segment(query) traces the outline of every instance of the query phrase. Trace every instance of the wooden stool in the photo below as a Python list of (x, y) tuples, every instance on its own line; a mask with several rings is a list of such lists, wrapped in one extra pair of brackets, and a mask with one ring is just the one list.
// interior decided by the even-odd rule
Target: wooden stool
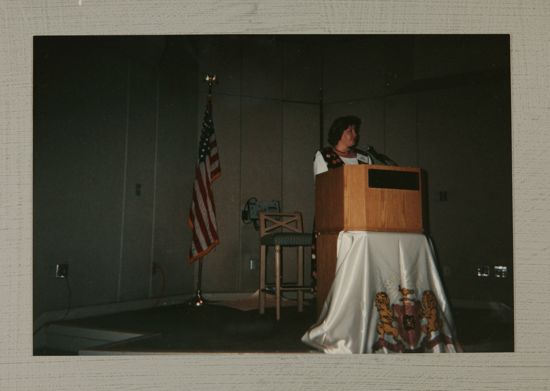
[[(300, 212), (286, 213), (273, 213), (259, 212), (260, 232), (260, 276), (259, 299), (259, 311), (262, 315), (265, 311), (265, 296), (267, 287), (266, 282), (266, 270), (267, 248), (272, 245), (275, 249), (275, 285), (276, 307), (276, 319), (280, 320), (281, 291), (298, 291), (298, 311), (303, 312), (303, 305), (304, 291), (311, 291), (311, 287), (304, 286), (304, 246), (312, 246), (313, 241), (311, 233), (303, 233), (303, 227), (302, 216)], [(283, 247), (297, 247), (297, 284), (282, 284), (282, 251)]]

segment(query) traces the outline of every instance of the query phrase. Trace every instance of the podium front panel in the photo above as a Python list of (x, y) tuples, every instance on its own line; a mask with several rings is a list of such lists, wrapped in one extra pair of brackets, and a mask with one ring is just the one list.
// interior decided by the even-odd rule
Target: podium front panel
[(346, 165), (316, 176), (316, 208), (315, 212), (316, 226), (316, 231), (335, 233), (341, 231), (356, 230), (398, 232), (423, 232), (422, 215), (422, 187), (420, 169), (415, 168), (373, 165)]

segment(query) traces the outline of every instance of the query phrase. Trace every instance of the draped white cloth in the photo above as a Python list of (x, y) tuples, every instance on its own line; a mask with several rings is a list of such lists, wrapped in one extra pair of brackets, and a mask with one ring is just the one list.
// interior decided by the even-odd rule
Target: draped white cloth
[(326, 353), (374, 353), (409, 352), (456, 352), (454, 326), (450, 310), (434, 260), (434, 251), (427, 237), (421, 234), (409, 233), (349, 231), (339, 233), (337, 248), (337, 262), (335, 278), (318, 320), (302, 337), (303, 342)]

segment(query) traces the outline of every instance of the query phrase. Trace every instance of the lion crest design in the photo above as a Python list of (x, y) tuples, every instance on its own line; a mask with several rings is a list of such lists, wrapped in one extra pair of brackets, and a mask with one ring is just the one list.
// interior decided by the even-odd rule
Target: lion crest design
[(441, 344), (448, 345), (453, 343), (452, 338), (444, 333), (442, 329), (444, 327), (436, 294), (431, 290), (426, 290), (417, 296), (418, 290), (399, 285), (397, 290), (401, 296), (398, 302), (391, 303), (390, 298), (386, 292), (380, 291), (376, 293), (374, 303), (378, 313), (378, 321), (375, 326), (378, 338), (374, 343), (372, 349), (375, 352), (381, 349), (385, 349), (395, 352), (419, 352), (430, 351), (437, 345)]
[(378, 311), (379, 317), (379, 321), (377, 327), (377, 333), (382, 340), (386, 334), (392, 335), (395, 339), (399, 333), (397, 328), (393, 326), (393, 313), (391, 309), (390, 302), (388, 295), (384, 292), (377, 292), (375, 298), (375, 304)]
[(437, 300), (435, 294), (431, 290), (427, 290), (423, 292), (422, 299), (422, 315), (427, 321), (424, 327), (424, 332), (428, 335), (432, 332), (441, 330), (442, 323), (439, 317), (437, 307)]

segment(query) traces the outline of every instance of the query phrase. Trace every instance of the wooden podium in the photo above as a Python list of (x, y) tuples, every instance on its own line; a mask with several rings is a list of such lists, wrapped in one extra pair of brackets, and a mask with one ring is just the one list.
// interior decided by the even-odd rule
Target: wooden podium
[(376, 231), (399, 232), (423, 232), (422, 187), (422, 177), (420, 168), (373, 165), (345, 165), (337, 169), (330, 170), (316, 177), (315, 212), (315, 225), (317, 268), (317, 310), (319, 314), (333, 282), (336, 266), (337, 239), (339, 231)]

